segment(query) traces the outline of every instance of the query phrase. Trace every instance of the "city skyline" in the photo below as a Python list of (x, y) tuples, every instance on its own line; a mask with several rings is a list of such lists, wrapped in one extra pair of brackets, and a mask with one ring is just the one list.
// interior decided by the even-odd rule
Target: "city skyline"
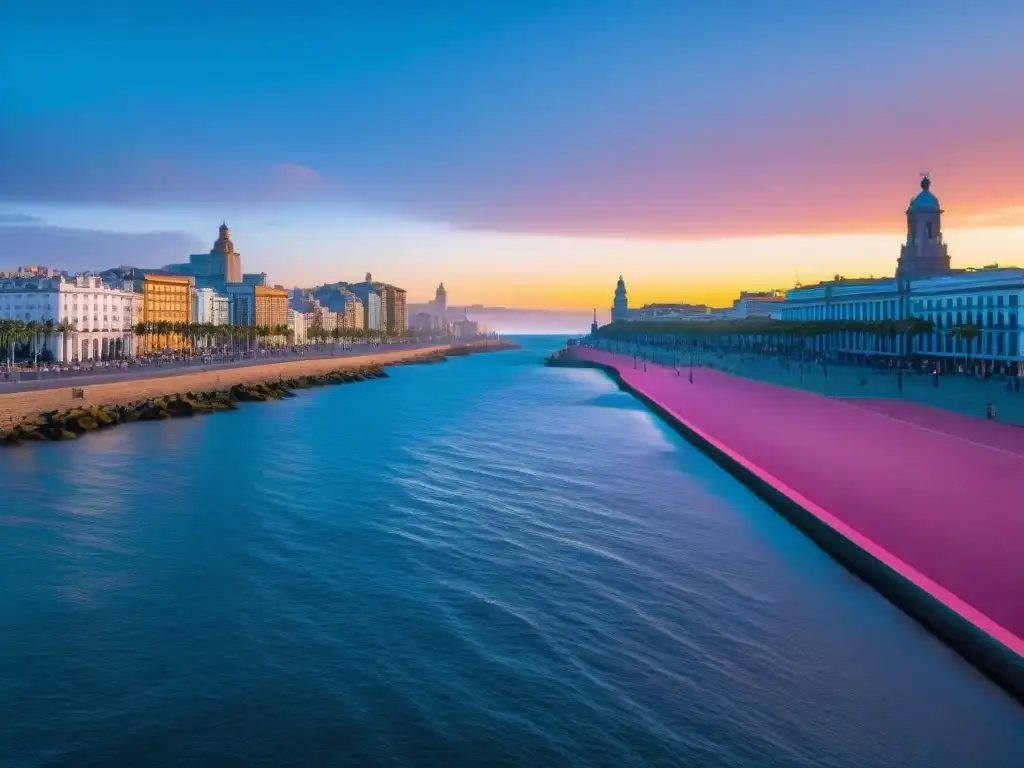
[[(73, 271), (135, 262), (144, 267), (180, 262), (209, 248), (210, 232), (223, 220), (230, 222), (247, 268), (285, 286), (322, 284), (373, 272), (406, 288), (413, 300), (426, 300), (442, 278), (458, 304), (607, 312), (617, 275), (626, 275), (632, 304), (675, 300), (725, 306), (742, 290), (786, 289), (839, 274), (853, 277), (891, 275), (903, 231), (903, 212), (922, 171), (930, 171), (946, 212), (945, 238), (956, 267), (1024, 262), (1024, 194), (1012, 170), (1024, 163), (1024, 110), (1004, 98), (1021, 84), (1024, 56), (1012, 39), (1024, 11), (997, 2), (965, 9), (950, 3), (861, 4), (820, 19), (801, 1), (776, 10), (741, 2), (698, 14), (677, 6), (526, 2), (502, 9), (431, 9), (397, 2), (378, 12), (316, 8), (290, 19), (222, 2), (211, 8), (185, 2), (171, 19), (141, 10), (105, 16), (100, 28), (75, 6), (5, 10), (5, 27), (13, 31), (2, 138), (11, 151), (0, 184), (0, 267), (39, 262)], [(212, 46), (224, 37), (247, 41), (216, 61), (181, 59), (180, 50)], [(59, 62), (75, 59), (74, 73)]]

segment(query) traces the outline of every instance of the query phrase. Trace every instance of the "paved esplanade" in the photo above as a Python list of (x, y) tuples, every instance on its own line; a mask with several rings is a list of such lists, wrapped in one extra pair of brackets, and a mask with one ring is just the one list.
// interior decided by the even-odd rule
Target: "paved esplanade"
[(888, 414), (860, 404), (751, 380), (704, 368), (696, 369), (692, 385), (686, 370), (634, 362), (634, 358), (582, 347), (571, 354), (618, 368), (624, 380), (679, 418), (775, 480), (782, 492), (802, 497), (856, 535), (861, 546), (1024, 657), (1024, 435), (1019, 427), (892, 401)]
[[(800, 389), (832, 397), (851, 398), (893, 398), (950, 410), (981, 418), (985, 417), (987, 404), (991, 402), (995, 407), (999, 420), (1024, 426), (1024, 380), (1021, 391), (1008, 390), (1005, 379), (978, 380), (959, 374), (947, 374), (940, 376), (937, 388), (931, 375), (902, 375), (902, 392), (897, 374), (891, 371), (879, 372), (869, 367), (829, 363), (827, 369), (816, 363), (791, 361), (784, 367), (777, 358), (759, 355), (720, 352), (716, 350), (696, 356), (699, 362), (743, 377)], [(605, 342), (601, 348), (632, 354), (638, 351), (646, 354), (648, 358), (671, 364), (675, 360), (685, 366), (689, 361), (689, 352), (680, 350), (674, 354), (659, 348), (625, 343)]]
[(96, 372), (78, 372), (66, 371), (59, 374), (55, 372), (45, 373), (41, 379), (28, 379), (36, 373), (23, 373), (21, 381), (13, 382), (0, 381), (0, 394), (24, 392), (104, 384), (153, 378), (163, 378), (236, 368), (245, 368), (304, 360), (310, 360), (353, 357), (382, 352), (412, 351), (423, 348), (437, 346), (438, 342), (415, 344), (373, 345), (357, 344), (348, 349), (331, 350), (326, 348), (323, 352), (308, 351), (302, 356), (294, 354), (274, 355), (205, 364), (196, 359), (189, 362), (164, 362), (159, 365), (133, 366), (126, 369), (101, 369)]

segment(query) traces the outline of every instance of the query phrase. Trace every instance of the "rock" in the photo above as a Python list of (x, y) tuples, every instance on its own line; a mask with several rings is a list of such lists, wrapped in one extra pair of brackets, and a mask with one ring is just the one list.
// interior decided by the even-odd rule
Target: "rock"
[(63, 441), (77, 439), (77, 435), (73, 432), (66, 430), (61, 430), (58, 437), (54, 438), (55, 439)]
[(91, 431), (99, 428), (99, 422), (95, 419), (88, 415), (80, 416), (77, 421), (79, 428), (83, 431)]
[(98, 408), (91, 411), (91, 418), (96, 421), (100, 427), (110, 426), (118, 423), (119, 419), (112, 416), (104, 410)]
[(179, 396), (168, 400), (166, 410), (169, 416), (178, 418), (183, 417), (192, 417), (195, 413), (195, 406), (190, 400), (184, 399)]

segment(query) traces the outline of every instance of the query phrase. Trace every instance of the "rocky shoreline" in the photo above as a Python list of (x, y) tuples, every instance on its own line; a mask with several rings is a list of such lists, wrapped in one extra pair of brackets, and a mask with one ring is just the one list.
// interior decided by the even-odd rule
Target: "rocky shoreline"
[[(26, 442), (60, 441), (73, 440), (89, 432), (141, 421), (156, 421), (171, 418), (182, 418), (236, 409), (239, 402), (264, 402), (294, 397), (296, 390), (385, 378), (389, 376), (382, 365), (369, 365), (356, 368), (344, 368), (320, 374), (275, 379), (198, 392), (189, 391), (163, 397), (145, 399), (117, 405), (90, 405), (38, 414), (23, 421), (7, 431), (0, 431), (0, 442), (10, 445)], [(402, 364), (445, 362), (445, 355), (440, 354), (397, 363)]]

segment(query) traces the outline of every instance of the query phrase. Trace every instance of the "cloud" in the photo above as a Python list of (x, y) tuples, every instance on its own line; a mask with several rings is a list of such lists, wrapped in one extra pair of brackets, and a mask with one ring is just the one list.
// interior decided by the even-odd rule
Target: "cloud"
[(1010, 206), (998, 208), (991, 211), (979, 213), (965, 217), (965, 222), (976, 225), (997, 225), (1004, 226), (1024, 224), (1024, 205), (1020, 206)]
[(158, 267), (168, 263), (186, 261), (189, 254), (209, 249), (192, 236), (182, 232), (122, 233), (107, 231), (29, 225), (0, 226), (0, 255), (3, 259), (0, 269), (9, 269), (17, 265), (32, 264), (48, 266), (75, 272), (89, 270), (97, 271), (122, 264), (145, 267)]
[(288, 163), (282, 163), (274, 166), (274, 171), (284, 183), (307, 187), (317, 185), (320, 181), (320, 177), (317, 172), (306, 166), (298, 164)]
[(330, 196), (336, 193), (336, 187), (329, 177), (307, 166), (289, 162), (262, 164), (236, 157), (229, 150), (210, 162), (186, 154), (174, 155), (125, 150), (115, 145), (108, 146), (67, 138), (44, 125), (7, 126), (7, 133), (0, 133), (0, 146), (4, 147), (3, 171), (0, 175), (0, 200), (11, 203), (148, 205), (172, 203), (269, 203)]
[(42, 223), (42, 219), (25, 214), (17, 213), (4, 213), (0, 212), (0, 226), (8, 226), (32, 224)]

